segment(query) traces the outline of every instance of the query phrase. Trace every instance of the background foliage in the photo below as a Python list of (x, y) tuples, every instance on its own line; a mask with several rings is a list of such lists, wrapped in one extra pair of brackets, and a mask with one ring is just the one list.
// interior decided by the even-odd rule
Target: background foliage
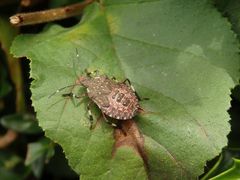
[[(71, 168), (84, 179), (92, 178), (101, 179), (112, 178), (119, 179), (123, 178), (128, 179), (160, 179), (191, 179), (199, 176), (203, 179), (233, 179), (239, 176), (239, 90), (238, 86), (239, 78), (239, 15), (240, 4), (236, 1), (152, 1), (116, 1), (106, 0), (91, 4), (85, 10), (80, 22), (75, 18), (44, 25), (38, 25), (17, 29), (9, 25), (7, 17), (15, 12), (19, 5), (15, 3), (8, 5), (4, 4), (0, 7), (8, 10), (2, 13), (0, 21), (1, 61), (1, 128), (3, 134), (2, 139), (10, 137), (12, 144), (3, 146), (0, 155), (0, 170), (5, 179), (16, 178), (20, 179), (37, 178), (77, 178), (76, 174), (67, 167), (61, 148), (56, 143), (62, 146)], [(73, 102), (58, 95), (48, 98), (49, 95), (57, 89), (72, 83), (76, 80), (76, 74), (83, 74), (85, 68), (89, 70), (97, 70), (109, 76), (114, 76), (121, 80), (129, 78), (141, 96), (151, 99), (140, 103), (147, 112), (136, 117), (135, 122), (131, 121), (122, 124), (123, 127), (128, 127), (127, 136), (123, 136), (120, 130), (115, 130), (100, 119), (95, 129), (90, 131), (86, 110), (87, 98), (75, 107)], [(61, 6), (74, 1), (52, 1), (31, 7), (26, 10)], [(31, 72), (26, 59), (21, 61), (13, 58), (10, 54), (10, 47), (12, 43), (11, 52), (17, 57), (26, 57), (31, 60)], [(32, 96), (30, 101), (28, 71), (33, 79), (31, 83)], [(44, 132), (39, 128), (31, 103), (36, 111), (38, 121)], [(95, 119), (99, 118), (99, 112), (95, 107), (94, 111)], [(79, 93), (84, 89), (74, 88), (74, 92)], [(77, 47), (80, 57), (76, 58), (75, 51)], [(13, 40), (16, 34), (22, 34)], [(45, 137), (44, 133), (55, 142)], [(67, 89), (63, 93), (71, 90)]]

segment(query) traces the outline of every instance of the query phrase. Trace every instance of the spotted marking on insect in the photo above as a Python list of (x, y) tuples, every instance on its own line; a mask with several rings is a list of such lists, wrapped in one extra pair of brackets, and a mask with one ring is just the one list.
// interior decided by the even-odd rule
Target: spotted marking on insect
[(81, 85), (87, 88), (87, 94), (90, 99), (95, 103), (104, 114), (115, 119), (120, 120), (132, 119), (139, 111), (141, 109), (139, 103), (138, 97), (137, 97), (133, 88), (129, 85), (124, 82), (117, 82), (109, 78), (105, 75), (101, 75), (93, 77), (87, 76), (81, 76), (76, 82), (77, 85)]

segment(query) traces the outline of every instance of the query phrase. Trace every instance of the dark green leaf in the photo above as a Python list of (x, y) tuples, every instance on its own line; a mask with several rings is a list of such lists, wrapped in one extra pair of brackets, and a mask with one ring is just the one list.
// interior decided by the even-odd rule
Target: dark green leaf
[(239, 179), (240, 175), (240, 160), (236, 159), (233, 159), (234, 162), (231, 168), (230, 168), (224, 172), (210, 179), (211, 180), (235, 180)]
[(19, 156), (13, 153), (8, 150), (1, 150), (0, 153), (0, 178), (1, 180), (13, 179), (26, 179), (30, 173), (30, 169), (23, 164), (23, 159)]
[(17, 175), (17, 174), (13, 172), (8, 170), (1, 167), (0, 168), (0, 173), (1, 177), (0, 178), (3, 180), (23, 180), (20, 175)]
[(232, 157), (231, 153), (229, 151), (225, 150), (220, 157), (216, 163), (208, 172), (203, 178), (200, 179), (203, 180), (207, 180), (215, 176), (216, 176), (224, 171), (225, 171), (230, 168), (233, 164), (234, 163)]
[(7, 152), (6, 152), (2, 150), (1, 152), (0, 150), (0, 167), (3, 167), (7, 169), (11, 169), (15, 167), (16, 165), (22, 161), (22, 159), (18, 156), (14, 154)]
[(39, 178), (41, 177), (42, 171), (45, 163), (49, 161), (49, 160), (54, 154), (54, 148), (53, 144), (49, 139), (45, 138), (42, 139), (36, 142), (28, 144), (27, 156), (25, 162), (26, 165), (31, 165), (34, 175)]
[(39, 141), (28, 144), (28, 148), (27, 155), (25, 162), (26, 165), (30, 165), (31, 164), (38, 159), (43, 156), (47, 159), (50, 159), (54, 154), (54, 148), (53, 144), (49, 139), (45, 138), (44, 138), (40, 140)]
[(1, 118), (0, 121), (1, 125), (2, 125), (6, 128), (11, 129), (17, 132), (30, 134), (34, 134), (42, 132), (41, 128), (39, 127), (37, 122), (34, 116), (30, 114), (14, 114), (12, 115), (8, 115)]

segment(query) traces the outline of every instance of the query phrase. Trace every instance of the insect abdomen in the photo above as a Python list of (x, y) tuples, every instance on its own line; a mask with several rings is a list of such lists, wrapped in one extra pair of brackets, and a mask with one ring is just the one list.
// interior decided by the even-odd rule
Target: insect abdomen
[(117, 103), (121, 103), (123, 106), (127, 107), (129, 105), (130, 101), (128, 98), (129, 97), (126, 97), (124, 93), (122, 93), (117, 90), (112, 96), (112, 99), (116, 101)]

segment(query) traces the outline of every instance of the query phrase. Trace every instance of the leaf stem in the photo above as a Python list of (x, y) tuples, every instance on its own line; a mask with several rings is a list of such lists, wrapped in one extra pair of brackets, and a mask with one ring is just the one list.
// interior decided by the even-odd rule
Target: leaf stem
[(50, 10), (39, 11), (27, 13), (21, 13), (14, 15), (10, 17), (10, 23), (13, 25), (17, 26), (21, 26), (35, 24), (43, 23), (53, 21), (67, 18), (81, 14), (82, 10), (89, 4), (95, 1), (93, 0), (85, 0), (84, 2), (78, 3), (63, 7), (59, 8), (49, 9)]

